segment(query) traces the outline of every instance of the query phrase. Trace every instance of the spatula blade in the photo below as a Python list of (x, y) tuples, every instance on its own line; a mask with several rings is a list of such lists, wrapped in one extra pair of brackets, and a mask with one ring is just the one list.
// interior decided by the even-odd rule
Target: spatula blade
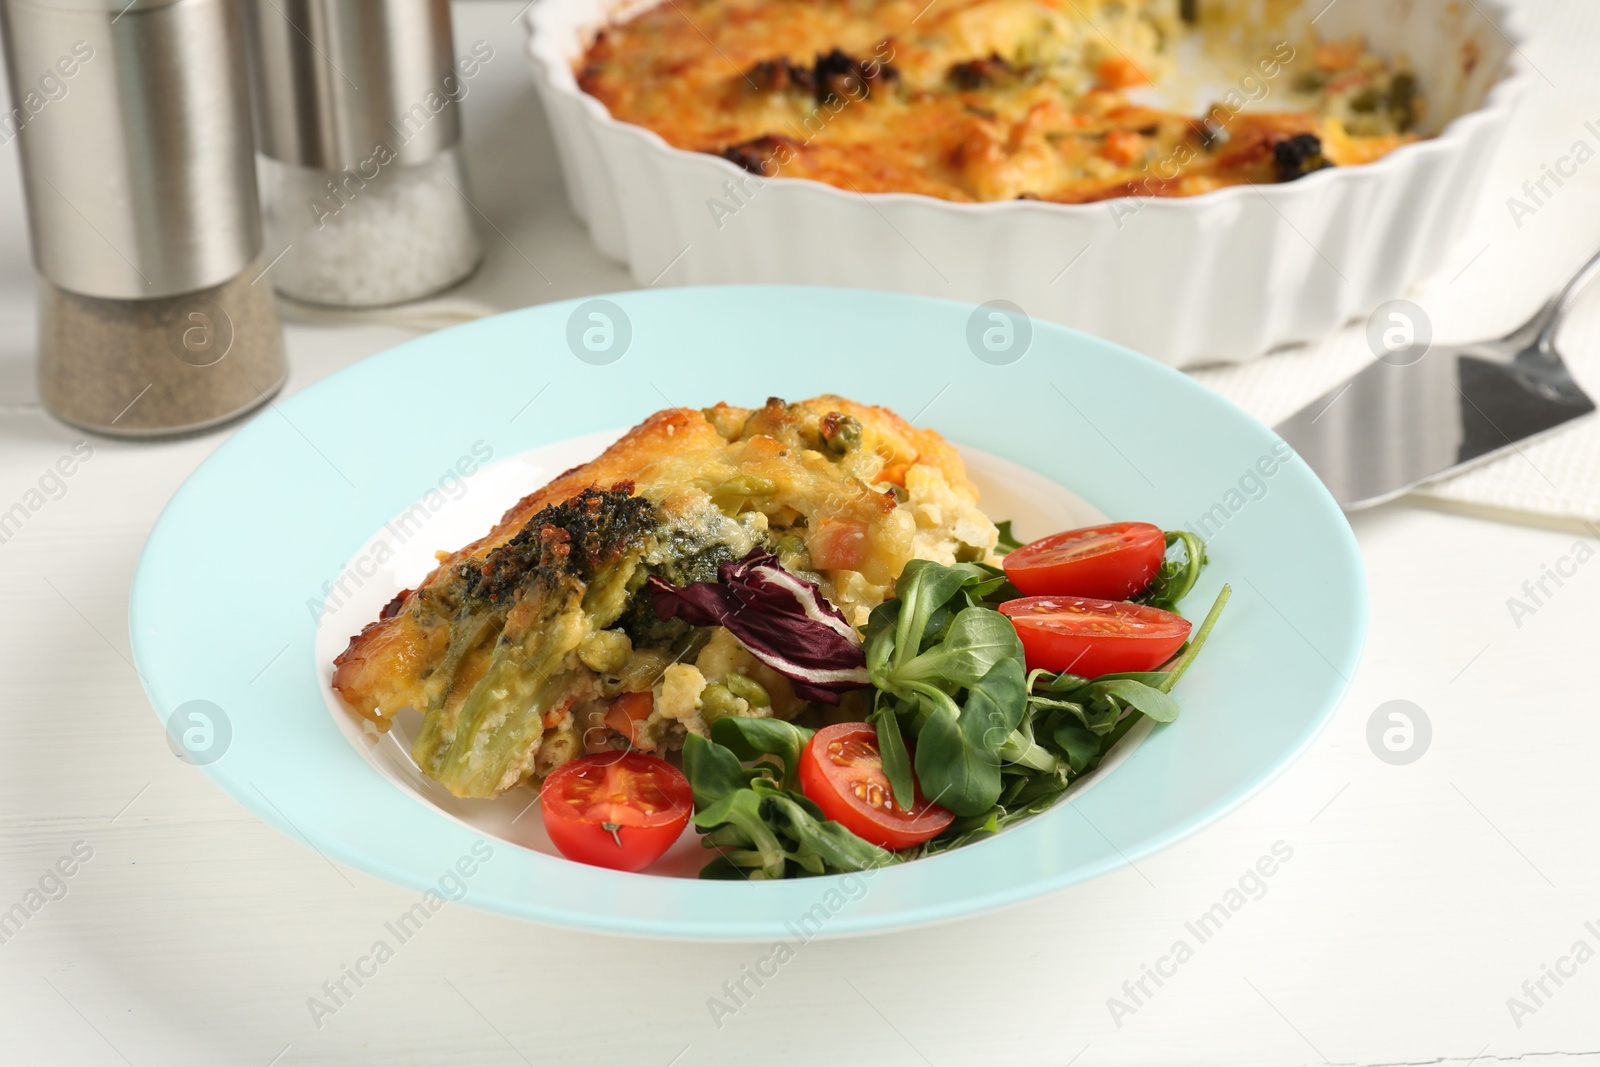
[(1388, 501), (1410, 489), (1509, 451), (1596, 409), (1559, 360), (1525, 354), (1510, 360), (1502, 349), (1470, 348), (1435, 350), (1409, 366), (1377, 361), (1278, 425), (1275, 429), (1315, 471), (1344, 509), (1354, 510)]

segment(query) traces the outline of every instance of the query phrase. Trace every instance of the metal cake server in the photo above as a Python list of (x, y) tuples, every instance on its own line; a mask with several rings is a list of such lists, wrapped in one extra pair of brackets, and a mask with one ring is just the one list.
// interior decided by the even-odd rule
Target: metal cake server
[[(1500, 339), (1453, 346), (1428, 347), (1425, 342), (1414, 343), (1415, 322), (1408, 318), (1404, 301), (1389, 316), (1392, 326), (1381, 320), (1368, 329), (1375, 351), (1384, 351), (1379, 360), (1276, 426), (1276, 430), (1325, 483), (1343, 509), (1355, 510), (1391, 500), (1405, 491), (1516, 448), (1597, 409), (1595, 403), (1575, 382), (1553, 344), (1559, 325), (1581, 288), (1600, 274), (1599, 253), (1525, 324)], [(1406, 341), (1399, 346), (1387, 343), (1391, 337)]]

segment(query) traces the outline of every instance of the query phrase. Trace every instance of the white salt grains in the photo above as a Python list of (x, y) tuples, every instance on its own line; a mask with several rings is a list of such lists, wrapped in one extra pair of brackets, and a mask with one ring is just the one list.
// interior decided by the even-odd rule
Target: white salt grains
[(269, 257), (284, 252), (268, 274), (278, 292), (294, 299), (326, 305), (365, 307), (402, 303), (437, 293), (472, 274), (483, 253), (475, 231), (458, 149), (452, 147), (424, 164), (409, 167), (372, 158), (359, 167), (335, 171), (306, 168), (264, 157), (259, 159)]

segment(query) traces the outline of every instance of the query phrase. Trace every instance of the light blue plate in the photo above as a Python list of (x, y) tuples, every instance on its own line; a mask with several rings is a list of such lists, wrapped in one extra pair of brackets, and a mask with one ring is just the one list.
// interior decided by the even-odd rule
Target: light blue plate
[[(329, 857), (417, 890), (431, 889), (510, 916), (622, 934), (705, 939), (793, 938), (795, 929), (837, 937), (970, 915), (1071, 885), (1168, 846), (1236, 807), (1285, 768), (1329, 720), (1357, 666), (1367, 621), (1363, 570), (1349, 525), (1319, 482), (1270, 430), (1181, 374), (1108, 343), (1052, 324), (1011, 322), (1013, 357), (1031, 327), (1026, 353), (1007, 364), (983, 344), (1005, 345), (1007, 323), (964, 305), (922, 298), (829, 288), (714, 287), (616, 293), (610, 329), (576, 301), (534, 307), (432, 334), (360, 363), (287, 399), (242, 428), (179, 489), (151, 533), (132, 588), (130, 624), (136, 662), (161, 722), (189, 701), (210, 701), (226, 715), (226, 751), (203, 769), (248, 810)], [(983, 843), (844, 883), (837, 877), (755, 885), (612, 873), (495, 841), (487, 863), (482, 834), (398, 789), (350, 744), (325, 706), (314, 653), (315, 611), (326, 585), (385, 523), (426, 496), (477, 441), (501, 457), (637, 421), (662, 406), (805, 398), (826, 391), (888, 406), (960, 443), (1012, 460), (1079, 494), (1109, 516), (1204, 529), (1213, 562), (1184, 608), (1196, 616), (1227, 580), (1235, 595), (1208, 647), (1177, 690), (1183, 711), (1075, 799)]]

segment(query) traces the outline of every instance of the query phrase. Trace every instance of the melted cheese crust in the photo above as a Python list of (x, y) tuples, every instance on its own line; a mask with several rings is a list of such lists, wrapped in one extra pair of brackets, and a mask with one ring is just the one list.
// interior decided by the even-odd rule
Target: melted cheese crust
[[(1287, 181), (1319, 166), (1369, 163), (1411, 139), (1419, 107), (1414, 77), (1371, 56), (1360, 41), (1296, 47), (1282, 40), (1248, 56), (1241, 81), (1200, 117), (1160, 110), (1133, 102), (1124, 90), (1171, 74), (1175, 41), (1191, 29), (1179, 16), (1180, 0), (834, 0), (671, 0), (601, 32), (578, 65), (578, 83), (621, 120), (647, 127), (678, 148), (721, 155), (759, 175), (810, 178), (856, 192), (912, 192), (960, 202), (1025, 198), (1080, 203), (1128, 195), (1186, 196), (1233, 184)], [(1300, 140), (1286, 153), (1279, 144), (1307, 134), (1315, 138), (1314, 153)], [(1277, 110), (1250, 110), (1268, 98)]]
[[(999, 534), (977, 505), (977, 494), (955, 449), (935, 432), (914, 427), (892, 411), (829, 395), (793, 404), (775, 400), (756, 410), (721, 404), (705, 412), (669, 411), (658, 413), (595, 462), (603, 468), (621, 452), (636, 493), (656, 503), (669, 520), (694, 537), (736, 540), (730, 525), (742, 526), (750, 543), (773, 542), (786, 568), (817, 582), (826, 597), (856, 625), (864, 625), (870, 610), (888, 597), (905, 563), (919, 557), (949, 564), (958, 558), (989, 559)], [(855, 420), (860, 435), (841, 455), (826, 449), (824, 422), (842, 417)], [(593, 465), (582, 469), (593, 482)]]

